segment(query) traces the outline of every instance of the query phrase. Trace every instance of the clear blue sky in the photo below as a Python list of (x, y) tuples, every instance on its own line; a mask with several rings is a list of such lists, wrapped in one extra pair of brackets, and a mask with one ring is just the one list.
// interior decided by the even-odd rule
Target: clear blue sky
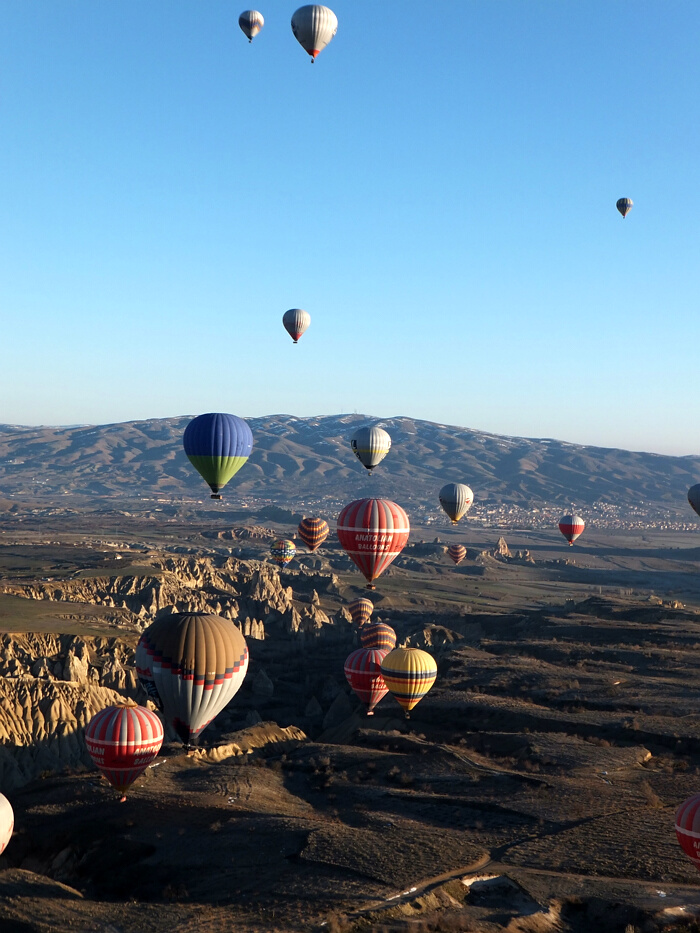
[[(221, 0), (7, 0), (0, 5), (0, 317), (3, 323), (0, 422), (35, 424), (106, 422), (217, 410), (252, 416), (278, 412), (305, 415), (357, 410), (382, 416), (406, 415), (495, 432), (666, 452), (700, 453), (697, 419), (700, 330), (700, 54), (700, 4), (695, 0), (447, 0), (435, 5), (411, 0), (333, 0), (339, 33), (313, 67), (289, 30), (295, 1), (259, 0), (267, 25), (251, 47), (236, 24), (243, 5)], [(282, 312), (297, 305), (312, 313), (312, 326), (296, 348), (281, 327)], [(631, 196), (636, 205), (624, 223), (614, 206), (618, 197)]]

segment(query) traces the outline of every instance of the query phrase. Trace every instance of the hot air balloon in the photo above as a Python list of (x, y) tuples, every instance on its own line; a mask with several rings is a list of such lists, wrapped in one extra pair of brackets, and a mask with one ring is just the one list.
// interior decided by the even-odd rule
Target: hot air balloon
[(621, 198), (617, 200), (616, 205), (617, 210), (619, 211), (624, 219), (631, 210), (633, 206), (633, 201), (629, 198)]
[(302, 335), (303, 335), (310, 325), (311, 317), (307, 311), (300, 309), (290, 309), (283, 314), (283, 325), (292, 338), (294, 343), (297, 344)]
[(208, 613), (178, 613), (160, 618), (145, 630), (140, 639), (140, 679), (151, 679), (161, 702), (165, 716), (188, 748), (216, 716), (233, 698), (242, 684), (247, 670), (249, 657), (245, 639), (232, 621)]
[(581, 535), (585, 528), (585, 522), (581, 517), (575, 514), (566, 514), (561, 517), (559, 523), (559, 529), (562, 534), (567, 540), (571, 546), (576, 539)]
[(454, 525), (464, 516), (472, 505), (474, 496), (472, 490), (466, 484), (449, 483), (442, 487), (439, 494), (439, 500), (442, 507)]
[(323, 519), (316, 517), (309, 518), (304, 517), (298, 527), (299, 536), (309, 550), (313, 553), (324, 543), (328, 536), (330, 531), (328, 523)]
[(246, 421), (234, 415), (222, 413), (207, 413), (194, 418), (187, 426), (184, 433), (183, 442), (185, 452), (189, 460), (209, 485), (212, 491), (211, 499), (221, 499), (220, 491), (248, 459), (253, 445), (252, 433)]
[(312, 4), (300, 7), (292, 16), (291, 25), (294, 36), (308, 54), (313, 62), (318, 55), (330, 42), (336, 34), (338, 26), (337, 16), (326, 6)]
[(688, 502), (696, 513), (700, 516), (700, 484), (696, 484), (689, 489), (687, 494)]
[(0, 855), (5, 850), (11, 839), (14, 827), (14, 814), (13, 809), (9, 801), (4, 795), (0, 793)]
[(337, 520), (337, 533), (341, 545), (364, 575), (368, 582), (368, 589), (374, 589), (373, 581), (382, 573), (401, 552), (408, 540), (410, 529), (409, 520), (404, 510), (394, 502), (384, 499), (368, 498), (352, 502), (343, 509)]
[(467, 549), (462, 545), (451, 545), (448, 549), (448, 554), (455, 564), (457, 565), (463, 561), (467, 553)]
[(406, 719), (410, 718), (410, 711), (430, 690), (437, 676), (437, 666), (435, 660), (425, 651), (415, 648), (396, 648), (386, 656), (381, 665), (381, 670), (387, 687), (405, 711)]
[(284, 566), (290, 562), (294, 557), (296, 553), (296, 548), (292, 540), (285, 539), (278, 539), (273, 542), (270, 549), (270, 553), (272, 560), (280, 566)]
[(348, 605), (348, 610), (354, 623), (361, 627), (368, 623), (374, 608), (373, 603), (368, 599), (363, 597), (352, 601)]
[(126, 792), (157, 756), (163, 742), (164, 732), (160, 719), (155, 713), (132, 702), (121, 705), (109, 706), (97, 713), (85, 727), (85, 742), (87, 750), (94, 763), (116, 790), (122, 794), (122, 803), (126, 798)]
[(700, 872), (700, 794), (695, 794), (682, 803), (678, 808), (675, 817), (675, 829), (678, 840), (685, 853), (691, 860)]
[(375, 648), (383, 650), (390, 651), (395, 648), (397, 638), (395, 630), (386, 623), (377, 622), (363, 626), (360, 631), (360, 639), (363, 647), (368, 648)]
[(387, 650), (372, 648), (360, 648), (350, 654), (345, 662), (344, 671), (349, 684), (358, 697), (367, 707), (367, 715), (373, 715), (374, 706), (388, 693), (381, 671), (381, 663), (387, 654)]
[(253, 10), (247, 10), (240, 14), (238, 22), (240, 27), (251, 43), (253, 39), (259, 34), (264, 25), (264, 17), (260, 12)]
[(383, 429), (376, 426), (366, 426), (358, 429), (350, 440), (352, 449), (362, 464), (370, 473), (387, 455), (391, 447), (391, 436)]

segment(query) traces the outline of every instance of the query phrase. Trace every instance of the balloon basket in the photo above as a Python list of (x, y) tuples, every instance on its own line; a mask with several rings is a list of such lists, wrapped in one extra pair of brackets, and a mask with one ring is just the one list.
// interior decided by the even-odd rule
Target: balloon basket
[(120, 799), (119, 802), (121, 804), (126, 802), (127, 801), (127, 797), (125, 793)]
[(367, 710), (366, 715), (367, 716), (369, 717), (374, 715), (374, 711), (372, 710)]
[(217, 493), (212, 493), (214, 494), (211, 494), (210, 498), (214, 500), (221, 500), (222, 498), (222, 496), (221, 495)]
[(367, 589), (371, 590), (375, 590), (376, 588), (376, 586), (374, 584), (370, 583), (368, 583), (366, 587)]
[(405, 713), (405, 718), (406, 720), (410, 720), (410, 713), (411, 712), (407, 711)]

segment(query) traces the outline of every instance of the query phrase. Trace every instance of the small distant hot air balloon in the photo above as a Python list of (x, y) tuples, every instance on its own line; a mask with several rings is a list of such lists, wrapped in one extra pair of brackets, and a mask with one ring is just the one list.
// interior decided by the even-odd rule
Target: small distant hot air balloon
[(466, 547), (459, 545), (451, 545), (448, 549), (448, 554), (455, 564), (457, 565), (465, 559), (467, 552)]
[(360, 639), (363, 647), (368, 648), (375, 648), (389, 651), (395, 649), (397, 637), (395, 630), (386, 623), (377, 622), (363, 626), (360, 630)]
[(298, 527), (299, 536), (309, 550), (313, 553), (324, 543), (328, 536), (330, 531), (328, 523), (323, 519), (316, 517), (309, 518), (304, 517)]
[(343, 509), (337, 520), (337, 533), (341, 545), (367, 579), (369, 589), (375, 589), (373, 582), (391, 563), (400, 554), (408, 540), (410, 529), (409, 520), (404, 510), (394, 502), (384, 499), (368, 498), (352, 502)]
[(245, 463), (250, 455), (253, 444), (252, 433), (246, 421), (234, 415), (223, 413), (208, 413), (196, 417), (188, 423), (183, 436), (183, 445), (188, 459), (212, 489), (211, 499), (221, 499), (220, 491)]
[(253, 10), (246, 10), (240, 14), (238, 22), (240, 27), (251, 43), (253, 39), (259, 34), (264, 25), (264, 17), (260, 12)]
[(358, 429), (350, 440), (352, 449), (362, 464), (370, 473), (387, 455), (391, 447), (391, 438), (387, 431), (378, 426), (366, 426)]
[(696, 484), (689, 489), (687, 494), (688, 502), (696, 513), (700, 516), (700, 484)]
[(307, 311), (300, 309), (290, 309), (283, 314), (283, 325), (292, 338), (294, 343), (297, 344), (302, 335), (303, 335), (310, 325), (311, 317)]
[(682, 803), (677, 809), (675, 817), (675, 829), (678, 840), (684, 852), (700, 872), (700, 794), (695, 794)]
[(373, 715), (373, 710), (377, 704), (388, 692), (381, 670), (381, 663), (389, 651), (375, 648), (360, 648), (350, 654), (345, 662), (344, 669), (345, 675), (348, 682), (361, 701), (367, 705), (367, 715)]
[(439, 493), (439, 500), (442, 507), (454, 525), (465, 515), (471, 506), (474, 498), (472, 490), (466, 484), (449, 483), (442, 487)]
[(617, 200), (616, 205), (617, 210), (619, 211), (624, 219), (631, 210), (633, 206), (633, 201), (629, 198), (621, 198)]
[(373, 603), (368, 599), (363, 597), (352, 601), (348, 605), (348, 610), (354, 623), (361, 627), (369, 623), (374, 607)]
[(290, 562), (295, 556), (296, 552), (296, 548), (293, 542), (287, 539), (278, 539), (271, 544), (270, 553), (273, 561), (279, 565), (284, 566)]
[(0, 855), (5, 850), (11, 839), (14, 827), (14, 814), (13, 809), (9, 801), (4, 795), (0, 793)]
[(85, 727), (85, 742), (87, 750), (94, 763), (116, 790), (123, 795), (122, 802), (126, 799), (126, 792), (157, 756), (163, 742), (164, 732), (160, 719), (150, 710), (132, 703), (109, 706), (97, 713)]
[(143, 632), (137, 650), (137, 667), (140, 681), (149, 691), (149, 683), (159, 699), (165, 716), (188, 748), (205, 728), (233, 698), (240, 688), (247, 671), (249, 656), (245, 639), (233, 621), (209, 613), (175, 613), (158, 619)]
[(561, 517), (559, 523), (559, 529), (562, 534), (567, 540), (571, 546), (576, 539), (581, 535), (585, 528), (585, 522), (581, 517), (575, 514), (566, 514)]
[(386, 656), (381, 665), (382, 674), (387, 687), (405, 711), (406, 719), (410, 718), (410, 710), (428, 693), (435, 681), (437, 674), (437, 666), (435, 660), (425, 651), (415, 648), (396, 648)]
[(337, 16), (327, 6), (312, 4), (300, 7), (292, 16), (291, 25), (294, 36), (311, 58), (313, 62), (318, 55), (330, 42), (336, 34), (338, 26)]

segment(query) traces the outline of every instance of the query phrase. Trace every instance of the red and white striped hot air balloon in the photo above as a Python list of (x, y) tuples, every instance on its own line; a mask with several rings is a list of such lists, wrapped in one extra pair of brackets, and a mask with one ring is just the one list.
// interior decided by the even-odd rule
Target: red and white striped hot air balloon
[(561, 533), (568, 540), (570, 547), (576, 539), (582, 534), (585, 528), (585, 522), (579, 515), (571, 513), (561, 516), (558, 527)]
[(389, 652), (387, 649), (367, 648), (360, 648), (350, 654), (345, 663), (344, 668), (345, 675), (348, 682), (361, 701), (367, 705), (367, 715), (373, 715), (373, 710), (377, 704), (388, 692), (381, 670), (381, 663)]
[(164, 735), (163, 727), (157, 715), (147, 708), (131, 703), (123, 705), (106, 707), (91, 719), (85, 729), (85, 741), (88, 752), (94, 763), (116, 790), (123, 794), (122, 801), (126, 799), (126, 792), (158, 754), (162, 744)]
[(0, 793), (0, 855), (4, 851), (11, 839), (14, 827), (14, 814), (13, 809), (9, 801), (4, 795)]
[(684, 852), (691, 860), (699, 871), (700, 869), (700, 794), (695, 794), (682, 803), (676, 811), (675, 820), (675, 829), (678, 840)]
[(410, 526), (406, 513), (398, 504), (386, 499), (367, 498), (352, 502), (343, 509), (337, 520), (337, 533), (341, 545), (367, 579), (369, 589), (374, 589), (374, 581), (392, 562), (401, 552), (408, 541)]
[(468, 550), (462, 545), (456, 544), (458, 545), (451, 545), (448, 549), (448, 554), (455, 564), (457, 565), (465, 559)]

